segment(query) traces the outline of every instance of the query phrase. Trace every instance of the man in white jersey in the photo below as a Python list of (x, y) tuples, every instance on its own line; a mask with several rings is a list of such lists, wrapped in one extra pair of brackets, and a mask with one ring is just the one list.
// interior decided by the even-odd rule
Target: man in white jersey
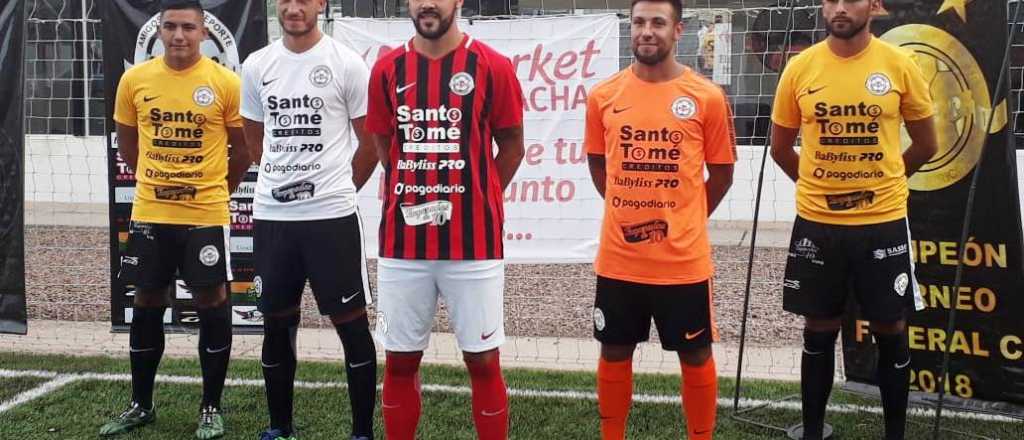
[[(278, 17), (285, 37), (252, 54), (243, 65), (241, 114), (245, 120), (245, 133), (260, 168), (254, 200), (254, 253), (256, 257), (256, 287), (260, 291), (265, 333), (262, 360), (270, 418), (270, 428), (261, 434), (260, 440), (293, 440), (292, 399), (296, 365), (295, 340), (299, 319), (299, 303), (308, 278), (321, 314), (331, 318), (344, 347), (350, 401), (353, 416), (352, 439), (373, 439), (372, 419), (376, 400), (376, 354), (364, 307), (371, 301), (362, 246), (361, 226), (356, 211), (356, 194), (369, 177), (377, 161), (372, 144), (363, 141), (363, 121), (366, 114), (368, 69), (359, 55), (324, 34), (317, 28), (317, 16), (324, 11), (325, 0), (277, 0)], [(353, 132), (359, 140), (358, 146), (352, 142)]]

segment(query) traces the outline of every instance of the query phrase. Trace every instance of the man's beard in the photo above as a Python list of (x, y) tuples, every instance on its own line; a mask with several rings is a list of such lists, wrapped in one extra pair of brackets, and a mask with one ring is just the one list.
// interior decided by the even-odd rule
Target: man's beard
[(433, 31), (429, 31), (421, 27), (419, 23), (418, 17), (413, 19), (414, 26), (418, 34), (427, 39), (431, 40), (435, 40), (446, 34), (450, 28), (454, 20), (454, 13), (447, 17), (442, 16), (439, 12), (437, 12), (438, 22), (437, 28)]
[(671, 55), (671, 49), (661, 49), (660, 46), (655, 53), (650, 55), (642, 55), (637, 47), (634, 47), (633, 52), (635, 59), (639, 62), (646, 65), (655, 65), (662, 62)]
[(834, 37), (843, 40), (848, 40), (854, 38), (865, 29), (867, 25), (866, 19), (864, 22), (858, 24), (850, 20), (850, 26), (848, 30), (843, 32), (839, 32), (834, 29), (832, 22), (826, 22), (826, 28), (829, 34)]
[(304, 36), (312, 32), (317, 25), (316, 20), (313, 20), (311, 24), (304, 22), (303, 24), (305, 25), (302, 29), (298, 30), (291, 30), (286, 26), (282, 26), (283, 31), (290, 36), (295, 37), (299, 37)]

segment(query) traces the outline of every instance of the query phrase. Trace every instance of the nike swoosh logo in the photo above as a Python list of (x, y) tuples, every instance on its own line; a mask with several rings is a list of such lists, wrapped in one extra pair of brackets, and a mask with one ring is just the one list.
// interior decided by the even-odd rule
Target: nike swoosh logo
[(382, 408), (385, 409), (396, 409), (401, 407), (401, 405), (391, 405), (384, 403), (382, 403)]
[(147, 96), (144, 96), (144, 102), (149, 102), (155, 99), (159, 98), (159, 96), (155, 96), (151, 97)]
[(262, 85), (265, 86), (266, 86), (276, 81), (279, 78), (275, 78), (268, 81), (262, 81)]
[(134, 348), (130, 348), (130, 352), (132, 353), (136, 353), (152, 351), (156, 349), (154, 348), (138, 349)]
[(281, 363), (271, 364), (267, 364), (261, 361), (261, 366), (265, 368), (275, 368), (281, 365)]
[(363, 292), (357, 292), (347, 297), (342, 297), (342, 303), (347, 303), (362, 293)]
[(486, 340), (496, 333), (497, 329), (496, 329), (486, 334), (481, 334), (481, 338), (482, 340)]
[(694, 431), (694, 435), (700, 435), (705, 434), (712, 431), (708, 430), (705, 430), (703, 431)]
[(417, 83), (413, 82), (404, 86), (396, 88), (396, 93), (399, 94), (412, 87)]
[(812, 89), (808, 89), (808, 94), (814, 94), (823, 89), (827, 87), (828, 86), (823, 86), (816, 88)]
[(501, 414), (505, 412), (505, 408), (502, 409), (494, 412), (490, 412), (486, 410), (481, 410), (481, 415), (485, 416), (486, 417), (496, 416)]
[(624, 108), (613, 108), (613, 114), (617, 114), (628, 110), (632, 108), (630, 107), (626, 107)]
[(906, 362), (901, 365), (897, 363), (894, 363), (894, 367), (897, 369), (902, 369), (906, 367), (910, 364), (911, 360), (912, 359), (908, 359)]
[(804, 350), (803, 348), (803, 353), (809, 355), (818, 355), (826, 353), (824, 352), (814, 352), (810, 351), (805, 348)]
[(365, 366), (370, 364), (374, 361), (371, 360), (360, 363), (350, 365), (350, 368), (357, 368)]
[(214, 350), (208, 347), (206, 348), (206, 352), (210, 354), (214, 354), (217, 353), (222, 352), (230, 348), (230, 344), (219, 349)]
[(700, 331), (693, 333), (688, 333), (690, 332), (685, 333), (685, 339), (690, 340), (694, 339), (695, 338), (705, 332), (706, 328), (705, 329), (701, 329)]

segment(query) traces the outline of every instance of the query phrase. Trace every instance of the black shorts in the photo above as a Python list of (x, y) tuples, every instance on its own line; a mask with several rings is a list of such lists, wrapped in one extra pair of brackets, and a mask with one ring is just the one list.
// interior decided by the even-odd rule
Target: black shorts
[(710, 346), (713, 340), (715, 330), (711, 310), (711, 297), (710, 280), (694, 284), (674, 285), (653, 285), (630, 282), (598, 276), (594, 316), (594, 336), (600, 342), (613, 345), (632, 345), (649, 340), (651, 319), (655, 322), (662, 346), (665, 350), (686, 352)]
[(282, 221), (254, 220), (254, 252), (256, 259), (256, 275), (254, 282), (260, 295), (259, 310), (265, 314), (282, 312), (299, 307), (306, 280), (308, 279), (321, 315), (331, 315), (364, 307), (371, 302), (362, 241), (361, 225), (357, 213), (341, 218), (306, 221)]
[(793, 229), (784, 279), (783, 310), (808, 317), (827, 319), (843, 316), (850, 293), (856, 297), (863, 319), (880, 322), (894, 322), (906, 318), (908, 311), (923, 309), (923, 304), (915, 281), (913, 263), (911, 259), (908, 224), (905, 219), (878, 224), (852, 226), (823, 224), (797, 217)]
[(129, 235), (126, 253), (121, 257), (119, 278), (126, 283), (145, 289), (157, 289), (170, 286), (177, 274), (189, 287), (210, 287), (232, 280), (228, 247), (229, 233), (228, 226), (200, 226), (161, 224), (132, 221), (129, 227)]

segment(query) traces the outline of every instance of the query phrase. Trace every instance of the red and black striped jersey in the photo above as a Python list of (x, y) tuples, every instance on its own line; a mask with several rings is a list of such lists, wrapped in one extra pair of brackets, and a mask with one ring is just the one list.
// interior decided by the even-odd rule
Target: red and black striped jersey
[(386, 258), (439, 260), (478, 260), (503, 258), (503, 194), (494, 157), (493, 130), (521, 126), (523, 119), (522, 91), (510, 59), (466, 34), (461, 44), (453, 51), (438, 59), (432, 59), (415, 52), (410, 41), (380, 58), (373, 68), (370, 77), (368, 111), (365, 124), (368, 132), (390, 137), (388, 164), (385, 168), (383, 209), (379, 235), (379, 256)]

